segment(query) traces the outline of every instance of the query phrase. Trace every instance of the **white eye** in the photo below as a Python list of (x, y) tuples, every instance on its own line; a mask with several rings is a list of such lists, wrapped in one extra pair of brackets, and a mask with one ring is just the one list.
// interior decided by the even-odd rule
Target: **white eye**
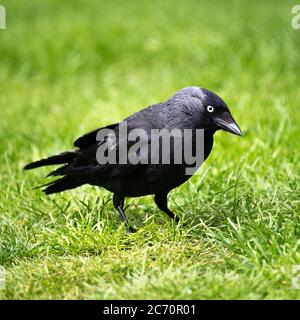
[(212, 113), (214, 111), (214, 107), (210, 105), (209, 105), (206, 107), (208, 112)]

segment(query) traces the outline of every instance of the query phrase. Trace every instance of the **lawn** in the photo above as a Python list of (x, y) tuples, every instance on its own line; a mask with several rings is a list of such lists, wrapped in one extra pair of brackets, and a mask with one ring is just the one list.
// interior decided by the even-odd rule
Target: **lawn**
[[(0, 31), (0, 240), (0, 264), (6, 269), (6, 287), (0, 291), (0, 299), (288, 299), (300, 299), (300, 290), (292, 286), (293, 266), (300, 265), (300, 172), (299, 149), (300, 117), (300, 30), (293, 30), (291, 25), (293, 1), (150, 1), (107, 1), (3, 0), (7, 15), (7, 28)], [(156, 208), (151, 196), (126, 200), (127, 216), (139, 230), (136, 234), (128, 234), (111, 202), (111, 194), (103, 189), (88, 186), (49, 197), (32, 188), (43, 183), (48, 168), (25, 173), (22, 168), (27, 162), (71, 148), (74, 140), (85, 132), (122, 119), (145, 106), (165, 100), (179, 89), (191, 85), (203, 86), (219, 94), (227, 103), (244, 133), (242, 138), (223, 132), (216, 133), (213, 151), (196, 176), (170, 193), (170, 206), (182, 219), (177, 225)]]

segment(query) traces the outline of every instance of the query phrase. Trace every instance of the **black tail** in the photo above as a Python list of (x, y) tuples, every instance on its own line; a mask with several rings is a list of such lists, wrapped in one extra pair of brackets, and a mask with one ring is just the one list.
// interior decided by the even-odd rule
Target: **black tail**
[[(60, 192), (66, 190), (75, 188), (82, 185), (86, 183), (86, 180), (81, 176), (69, 176), (68, 175), (39, 187), (45, 187), (43, 190), (44, 193), (49, 194)], [(31, 163), (25, 166), (24, 169), (27, 170), (50, 165), (67, 164), (71, 164), (78, 154), (78, 151), (67, 151), (57, 155), (52, 156), (48, 158), (39, 160)], [(60, 168), (61, 175), (65, 174), (62, 169), (69, 166), (67, 165)], [(55, 173), (58, 169), (54, 171)]]
[(82, 179), (71, 176), (66, 176), (51, 182), (41, 187), (47, 187), (42, 191), (46, 194), (51, 194), (60, 192), (78, 187), (84, 184), (85, 183)]
[(77, 151), (67, 151), (60, 154), (52, 156), (48, 158), (39, 160), (26, 165), (23, 169), (28, 170), (44, 166), (60, 164), (71, 163), (73, 160), (77, 155)]

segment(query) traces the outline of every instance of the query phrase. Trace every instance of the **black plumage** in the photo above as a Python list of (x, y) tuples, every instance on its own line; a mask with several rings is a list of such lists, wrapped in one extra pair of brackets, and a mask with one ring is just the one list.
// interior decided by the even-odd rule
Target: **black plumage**
[[(114, 164), (99, 164), (96, 158), (97, 149), (103, 142), (108, 143), (118, 151), (121, 141), (128, 138), (123, 136), (110, 141), (108, 136), (97, 142), (97, 134), (102, 127), (83, 135), (74, 142), (75, 150), (61, 153), (29, 164), (25, 166), (26, 170), (49, 165), (64, 164), (47, 176), (60, 176), (62, 177), (45, 185), (43, 191), (47, 194), (55, 193), (78, 187), (84, 184), (100, 186), (114, 193), (113, 203), (124, 221), (129, 225), (123, 210), (124, 198), (141, 196), (151, 194), (155, 195), (155, 201), (158, 207), (172, 218), (176, 218), (167, 205), (167, 196), (170, 191), (187, 180), (190, 176), (186, 174), (187, 163), (174, 164), (174, 149), (171, 144), (170, 152), (171, 164), (161, 164), (161, 155), (159, 164), (133, 164), (129, 163), (123, 164), (118, 162)], [(153, 105), (142, 110), (125, 119), (122, 123), (126, 122), (129, 132), (133, 129), (143, 129), (148, 135), (143, 144), (151, 144), (151, 137), (150, 133), (152, 129), (178, 129), (182, 131), (187, 128), (193, 131), (192, 140), (193, 152), (196, 148), (195, 129), (204, 129), (204, 160), (207, 158), (213, 146), (213, 135), (217, 130), (222, 129), (241, 136), (241, 131), (232, 116), (225, 102), (215, 94), (205, 89), (197, 87), (187, 87), (179, 91), (166, 102)], [(120, 128), (120, 122), (104, 127), (113, 131), (117, 138)], [(133, 145), (129, 143), (127, 150)], [(129, 227), (133, 232), (133, 227)]]

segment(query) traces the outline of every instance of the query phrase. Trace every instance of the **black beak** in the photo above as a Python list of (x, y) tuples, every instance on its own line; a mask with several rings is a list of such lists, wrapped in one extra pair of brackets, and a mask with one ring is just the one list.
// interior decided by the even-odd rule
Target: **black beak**
[(241, 136), (242, 136), (242, 134), (241, 130), (229, 112), (224, 112), (222, 115), (222, 116), (215, 120), (215, 122), (219, 128), (229, 132), (236, 135)]

